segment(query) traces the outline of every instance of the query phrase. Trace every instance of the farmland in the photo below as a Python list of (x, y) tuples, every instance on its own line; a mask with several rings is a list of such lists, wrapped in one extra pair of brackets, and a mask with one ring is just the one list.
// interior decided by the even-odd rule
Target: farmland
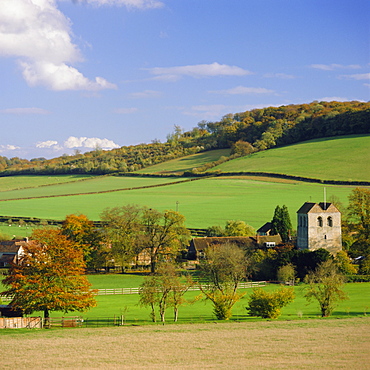
[[(8, 330), (7, 335), (0, 336), (0, 344), (3, 351), (2, 368), (6, 369), (23, 368), (62, 368), (149, 369), (193, 369), (206, 368), (210, 369), (223, 368), (233, 369), (248, 368), (275, 369), (279, 368), (322, 369), (366, 369), (368, 360), (368, 345), (370, 338), (370, 318), (355, 318), (338, 320), (310, 320), (244, 323), (194, 324), (155, 326), (139, 326), (69, 330), (63, 329), (44, 331), (26, 331)], [(42, 349), (42, 356), (35, 356), (35, 348)]]
[[(324, 186), (320, 184), (313, 184), (294, 181), (282, 182), (273, 182), (267, 179), (259, 180), (242, 177), (216, 178), (203, 178), (190, 182), (184, 182), (160, 187), (146, 188), (98, 193), (115, 187), (128, 188), (135, 186), (151, 184), (155, 181), (158, 183), (172, 180), (162, 179), (101, 177), (82, 182), (65, 184), (32, 189), (0, 193), (0, 206), (2, 215), (25, 217), (35, 217), (45, 219), (64, 219), (67, 214), (86, 214), (91, 220), (98, 220), (101, 212), (107, 207), (114, 207), (118, 205), (133, 204), (143, 205), (161, 210), (170, 209), (174, 210), (178, 209), (186, 218), (186, 226), (196, 228), (204, 228), (214, 225), (223, 225), (228, 220), (243, 220), (257, 228), (271, 219), (276, 205), (287, 205), (293, 222), (295, 222), (295, 213), (305, 201), (323, 201)], [(334, 195), (346, 204), (348, 195), (354, 187), (326, 185), (327, 197)], [(96, 194), (80, 194), (93, 188)], [(34, 199), (21, 199), (32, 194)], [(10, 198), (21, 198), (18, 200), (6, 200)]]
[[(204, 228), (214, 225), (223, 225), (228, 220), (243, 220), (257, 228), (271, 219), (275, 205), (287, 205), (294, 225), (296, 217), (295, 213), (305, 201), (323, 201), (324, 185), (268, 178), (239, 176), (211, 178), (200, 178), (190, 182), (185, 178), (110, 176), (98, 176), (60, 175), (58, 176), (20, 176), (0, 178), (0, 214), (12, 217), (32, 217), (62, 220), (68, 214), (86, 214), (91, 220), (98, 220), (103, 209), (119, 205), (132, 204), (144, 205), (161, 210), (169, 209), (177, 210), (186, 217), (186, 226), (193, 228)], [(370, 135), (356, 135), (334, 138), (320, 139), (280, 148), (272, 149), (229, 161), (215, 168), (224, 172), (257, 171), (278, 173), (323, 179), (368, 181), (370, 176), (369, 161), (365, 159), (370, 157)], [(217, 150), (197, 154), (156, 165), (141, 171), (149, 173), (168, 172), (180, 172), (210, 162), (228, 154), (230, 150)], [(355, 187), (341, 185), (325, 185), (327, 197), (335, 196), (346, 206), (349, 193)], [(13, 234), (20, 234), (3, 225), (0, 231)]]
[(218, 170), (222, 172), (244, 172), (248, 171), (277, 173), (296, 176), (300, 176), (325, 180), (360, 181), (370, 181), (370, 135), (360, 135), (358, 136), (346, 136), (331, 138), (326, 138), (318, 139), (256, 153), (249, 156), (236, 159), (213, 168), (212, 170)]

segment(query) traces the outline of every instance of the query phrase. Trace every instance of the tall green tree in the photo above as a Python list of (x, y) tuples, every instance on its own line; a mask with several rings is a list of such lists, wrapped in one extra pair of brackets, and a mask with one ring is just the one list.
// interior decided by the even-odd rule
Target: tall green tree
[(365, 188), (355, 188), (349, 196), (348, 217), (348, 226), (354, 240), (352, 240), (353, 243), (350, 247), (350, 251), (353, 256), (370, 256), (370, 190)]
[(272, 221), (273, 231), (276, 234), (280, 234), (281, 237), (283, 242), (287, 242), (291, 239), (292, 226), (288, 209), (284, 204), (281, 208), (278, 204), (275, 209), (274, 214)]
[(84, 311), (96, 305), (93, 293), (90, 289), (91, 285), (84, 275), (85, 267), (82, 250), (58, 230), (54, 229), (40, 229), (33, 232), (32, 239), (24, 248), (24, 253), (19, 264), (13, 264), (3, 283), (8, 289), (1, 294), (12, 298), (11, 305), (16, 309), (21, 309), (27, 314), (37, 311), (43, 311), (46, 324), (52, 311), (61, 311), (66, 313), (72, 311)]

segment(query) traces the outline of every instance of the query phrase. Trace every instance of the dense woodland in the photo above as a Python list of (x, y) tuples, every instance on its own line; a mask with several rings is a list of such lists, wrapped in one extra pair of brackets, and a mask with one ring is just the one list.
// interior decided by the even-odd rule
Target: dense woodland
[(179, 126), (175, 126), (174, 132), (168, 135), (166, 143), (156, 141), (149, 144), (143, 144), (105, 151), (98, 148), (93, 151), (83, 154), (76, 152), (73, 156), (66, 155), (52, 159), (37, 158), (29, 160), (14, 158), (0, 157), (0, 175), (29, 174), (68, 174), (72, 173), (87, 174), (94, 174), (123, 173), (132, 172), (148, 166), (202, 151), (224, 148), (232, 148), (232, 153), (236, 156), (245, 155), (254, 152), (316, 138), (344, 135), (370, 133), (370, 102), (319, 102), (315, 101), (309, 104), (293, 105), (255, 109), (240, 113), (226, 115), (219, 121), (214, 122), (202, 121), (190, 131), (184, 132)]

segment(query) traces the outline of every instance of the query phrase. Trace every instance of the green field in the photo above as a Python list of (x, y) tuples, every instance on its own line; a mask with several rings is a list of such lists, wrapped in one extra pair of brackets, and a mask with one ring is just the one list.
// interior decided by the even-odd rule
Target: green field
[(28, 176), (12, 176), (0, 177), (0, 192), (28, 188), (33, 188), (35, 187), (52, 185), (77, 181), (89, 179), (94, 177), (87, 175), (64, 175), (44, 176), (40, 176), (30, 175)]
[(219, 170), (223, 172), (267, 172), (314, 178), (322, 180), (370, 181), (370, 135), (360, 135), (358, 136), (345, 136), (312, 140), (284, 147), (271, 149), (233, 160), (212, 168), (212, 170)]
[[(140, 187), (150, 186), (169, 183), (179, 181), (178, 178), (147, 178), (119, 176), (111, 176), (89, 177), (83, 181), (77, 181), (65, 183), (56, 183), (55, 185), (43, 186), (38, 186), (37, 183), (32, 187), (34, 179), (38, 179), (38, 177), (34, 176), (27, 180), (27, 177), (22, 177), (23, 184), (28, 184), (29, 188), (23, 188), (4, 191), (0, 181), (0, 200), (15, 199), (38, 197), (42, 197), (81, 194), (116, 191), (122, 189), (130, 189)], [(17, 176), (13, 178), (17, 180)], [(185, 180), (183, 177), (181, 180)]]
[[(88, 311), (80, 314), (86, 319), (89, 320), (100, 318), (101, 319), (117, 316), (124, 315), (127, 323), (139, 323), (141, 324), (150, 323), (149, 314), (149, 308), (141, 307), (138, 304), (139, 294), (134, 294), (130, 295), (100, 295), (96, 297), (97, 302), (97, 306)], [(340, 302), (338, 306), (333, 313), (332, 318), (341, 318), (363, 316), (370, 315), (370, 283), (348, 283), (344, 286), (350, 300)], [(287, 320), (308, 319), (320, 317), (320, 311), (317, 303), (313, 302), (308, 304), (304, 297), (305, 289), (305, 285), (301, 284), (294, 287), (296, 297), (294, 301), (282, 310), (282, 314), (278, 320)], [(88, 276), (93, 288), (97, 289), (124, 288), (138, 288), (144, 279), (144, 275), (128, 274), (108, 274), (106, 275), (90, 275)], [(187, 304), (180, 307), (179, 323), (200, 322), (213, 321), (215, 318), (212, 311), (212, 306), (210, 302), (199, 299), (193, 304)], [(252, 317), (248, 316), (245, 308), (248, 303), (248, 296), (253, 290), (249, 288), (240, 290), (247, 294), (233, 307), (233, 316), (231, 320), (256, 321), (264, 321), (264, 319)], [(201, 297), (200, 291), (193, 291), (186, 293), (186, 297), (189, 301), (193, 300), (197, 297)], [(168, 309), (166, 315), (168, 322), (173, 321), (173, 314), (171, 309)], [(269, 284), (262, 289), (277, 290), (279, 286), (275, 284)], [(64, 315), (60, 312), (52, 312), (52, 316), (57, 317)], [(42, 312), (34, 314), (34, 316), (42, 315)], [(0, 291), (3, 289), (0, 283)], [(68, 315), (74, 315), (73, 312)]]
[(184, 157), (177, 159), (172, 160), (159, 164), (148, 167), (136, 172), (141, 173), (164, 173), (162, 174), (180, 173), (186, 171), (191, 171), (193, 168), (201, 166), (207, 163), (216, 161), (223, 156), (228, 157), (230, 154), (230, 149), (219, 149), (195, 154)]
[[(150, 323), (149, 314), (149, 308), (137, 306), (139, 297), (136, 293), (132, 295), (117, 295), (97, 296), (98, 306), (83, 314), (84, 318), (104, 317), (124, 315), (127, 322), (136, 323)], [(359, 316), (365, 316), (370, 314), (370, 283), (349, 283), (344, 287), (350, 299), (340, 302), (338, 306), (333, 313), (332, 318), (339, 318)], [(308, 304), (304, 297), (305, 285), (294, 286), (296, 296), (295, 301), (283, 309), (279, 320), (293, 320), (305, 318), (315, 318), (320, 317), (320, 310), (318, 304), (314, 302)], [(210, 302), (201, 299), (192, 304), (188, 304), (180, 307), (179, 323), (194, 322), (200, 322), (211, 321), (215, 319), (212, 310), (212, 306)], [(252, 291), (252, 289), (240, 289), (247, 294), (233, 307), (233, 316), (231, 320), (264, 321), (262, 318), (249, 317), (245, 308), (248, 303), (248, 296)], [(186, 293), (186, 298), (190, 301), (202, 295), (199, 291), (195, 291)], [(165, 315), (170, 323), (173, 319), (173, 314), (170, 308)], [(262, 289), (275, 290), (279, 286), (275, 284), (270, 284)], [(119, 284), (112, 285), (108, 283), (111, 287), (118, 287)], [(119, 287), (129, 287), (126, 283)], [(132, 288), (140, 286), (135, 284)]]
[[(116, 316), (124, 315), (127, 323), (139, 323), (141, 324), (150, 323), (149, 314), (149, 308), (141, 307), (138, 304), (139, 294), (133, 294), (131, 295), (108, 295), (96, 297), (98, 305), (90, 310), (81, 314), (85, 320), (112, 318)], [(349, 300), (340, 302), (338, 306), (333, 313), (332, 318), (340, 318), (360, 316), (365, 316), (370, 314), (370, 283), (349, 283), (345, 285), (345, 290), (349, 296)], [(194, 303), (185, 305), (180, 308), (179, 323), (200, 322), (205, 322), (214, 320), (211, 303), (202, 299), (200, 291), (186, 292), (186, 298), (190, 301), (197, 297), (201, 298)], [(294, 286), (296, 296), (295, 301), (283, 309), (279, 320), (294, 320), (320, 317), (320, 311), (317, 303), (313, 302), (308, 304), (304, 297), (305, 285)], [(90, 281), (93, 283), (93, 288), (101, 289), (106, 288), (119, 288), (138, 287), (144, 279), (144, 276), (126, 275), (103, 275), (99, 276), (89, 276)], [(248, 303), (248, 296), (252, 291), (252, 289), (241, 289), (246, 295), (233, 307), (233, 316), (230, 320), (257, 321), (264, 321), (263, 319), (248, 316), (245, 308)], [(170, 323), (173, 319), (172, 309), (168, 309), (166, 315), (167, 319)], [(262, 289), (275, 290), (279, 286), (275, 284), (270, 284)], [(62, 312), (53, 312), (52, 316), (57, 317), (61, 316)], [(43, 313), (34, 313), (35, 317)], [(74, 315), (73, 312), (68, 315)]]
[[(200, 178), (190, 182), (180, 178), (167, 178), (103, 176), (98, 177), (70, 176), (19, 176), (0, 178), (0, 215), (12, 217), (31, 217), (62, 220), (69, 214), (86, 214), (91, 220), (98, 220), (104, 208), (130, 204), (137, 204), (161, 210), (177, 210), (185, 216), (187, 228), (206, 228), (213, 225), (223, 226), (227, 220), (243, 220), (256, 228), (271, 220), (276, 205), (287, 205), (294, 226), (296, 222), (296, 212), (305, 201), (319, 202), (324, 200), (324, 186), (328, 201), (332, 195), (339, 198), (344, 205), (348, 205), (348, 196), (354, 187), (350, 186), (327, 185), (263, 178), (236, 177)], [(215, 168), (225, 171), (254, 171), (283, 173), (299, 176), (340, 180), (370, 180), (370, 134), (361, 136), (341, 137), (309, 141), (281, 148), (273, 149), (227, 162)], [(201, 153), (150, 167), (142, 172), (174, 172), (192, 168), (214, 160), (228, 153), (228, 149)], [(18, 236), (21, 229), (17, 232), (4, 224), (0, 226), (0, 232)], [(155, 185), (163, 186), (146, 188)]]
[[(294, 225), (296, 220), (296, 212), (305, 201), (323, 201), (324, 185), (296, 182), (277, 182), (252, 180), (247, 178), (229, 178), (205, 178), (190, 182), (186, 182), (160, 187), (121, 191), (98, 194), (92, 194), (33, 199), (0, 201), (0, 214), (10, 216), (27, 217), (35, 217), (43, 219), (64, 219), (67, 214), (86, 214), (91, 220), (98, 220), (101, 213), (106, 207), (112, 207), (129, 204), (136, 204), (143, 205), (161, 210), (170, 209), (180, 211), (186, 218), (186, 226), (194, 228), (204, 228), (214, 225), (224, 225), (227, 220), (243, 220), (257, 228), (272, 218), (276, 205), (287, 205)], [(349, 186), (336, 186), (326, 185), (327, 198), (333, 195), (339, 198), (343, 203), (347, 205), (347, 198), (353, 187)], [(93, 179), (95, 192), (106, 188), (106, 184), (111, 178)], [(47, 188), (49, 194), (66, 191), (65, 186), (71, 191), (72, 184), (67, 185), (58, 185), (56, 190), (53, 186)], [(166, 181), (162, 179), (142, 179), (132, 178), (133, 183), (157, 180)], [(122, 181), (126, 182), (131, 180), (125, 177)], [(122, 180), (113, 177), (113, 182)], [(5, 193), (0, 193), (1, 198)]]

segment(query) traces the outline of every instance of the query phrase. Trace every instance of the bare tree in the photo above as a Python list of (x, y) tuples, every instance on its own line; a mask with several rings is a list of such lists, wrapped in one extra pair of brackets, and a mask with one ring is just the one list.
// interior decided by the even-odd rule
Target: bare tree
[(338, 301), (348, 299), (342, 288), (343, 288), (345, 278), (343, 274), (339, 272), (336, 262), (331, 259), (322, 262), (315, 271), (309, 272), (304, 281), (308, 284), (306, 295), (305, 296), (308, 301), (316, 300), (319, 304), (322, 317), (327, 317), (331, 315)]

